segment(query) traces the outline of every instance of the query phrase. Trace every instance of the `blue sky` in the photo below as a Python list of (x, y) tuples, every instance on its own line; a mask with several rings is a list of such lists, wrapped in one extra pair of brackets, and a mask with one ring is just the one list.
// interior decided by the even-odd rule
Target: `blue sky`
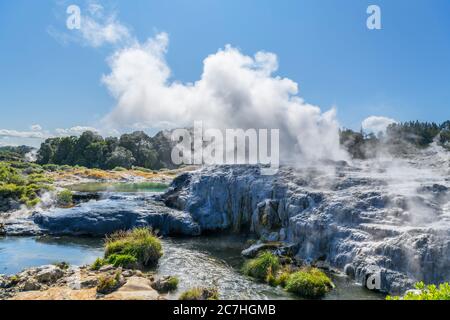
[[(116, 12), (118, 18), (140, 42), (163, 31), (170, 35), (170, 44), (167, 55), (167, 62), (172, 71), (172, 78), (184, 82), (191, 82), (199, 79), (202, 72), (203, 59), (228, 44), (238, 48), (245, 54), (252, 55), (261, 50), (276, 53), (280, 67), (274, 74), (291, 79), (299, 84), (299, 94), (307, 102), (326, 110), (333, 106), (337, 107), (339, 123), (343, 126), (358, 129), (365, 118), (373, 115), (390, 117), (399, 121), (416, 120), (441, 122), (450, 118), (450, 2), (446, 0), (417, 1), (395, 0), (348, 1), (328, 0), (280, 1), (258, 0), (208, 0), (132, 1), (99, 1), (107, 9)], [(116, 50), (110, 43), (96, 48), (72, 40), (63, 44), (50, 34), (49, 29), (69, 33), (65, 28), (66, 9), (71, 3), (86, 9), (87, 1), (58, 1), (0, 0), (0, 37), (1, 43), (0, 64), (1, 75), (0, 80), (0, 130), (30, 131), (30, 125), (37, 124), (52, 133), (56, 128), (70, 128), (76, 126), (94, 126), (115, 107), (116, 103), (101, 80), (102, 75), (111, 72), (105, 60)], [(382, 30), (367, 30), (366, 25), (366, 9), (369, 4), (380, 5), (382, 12)], [(17, 140), (3, 138), (9, 143)]]

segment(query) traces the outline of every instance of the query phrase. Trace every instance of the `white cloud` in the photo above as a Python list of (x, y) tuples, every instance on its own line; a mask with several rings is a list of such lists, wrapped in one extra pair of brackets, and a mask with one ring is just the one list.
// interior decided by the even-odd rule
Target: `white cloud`
[[(4, 129), (0, 129), (0, 145), (6, 146), (23, 145), (27, 145), (35, 147), (39, 147), (40, 145), (45, 139), (55, 137), (76, 136), (80, 136), (83, 132), (88, 131), (99, 132), (99, 130), (93, 127), (85, 126), (75, 126), (70, 128), (62, 129), (58, 129), (51, 131), (44, 130), (41, 126), (37, 124), (30, 126), (31, 131), (21, 131)], [(117, 135), (117, 132), (113, 131), (105, 131), (104, 134), (109, 134)]]
[(80, 30), (82, 34), (83, 39), (90, 45), (94, 47), (99, 47), (105, 44), (116, 44), (123, 41), (130, 39), (130, 34), (127, 27), (119, 23), (116, 19), (115, 15), (110, 15), (112, 16), (103, 17), (98, 20), (96, 18), (88, 16), (83, 16)]
[(83, 132), (88, 131), (98, 132), (99, 130), (95, 128), (91, 127), (81, 126), (75, 126), (75, 127), (64, 129), (59, 128), (55, 130), (56, 135), (61, 136), (78, 136), (82, 134)]
[(42, 131), (42, 127), (38, 124), (33, 124), (35, 125), (30, 126), (30, 129), (33, 131)]
[(111, 93), (117, 100), (117, 105), (113, 111), (105, 117), (104, 123), (116, 128), (145, 127), (152, 128), (166, 124), (179, 127), (192, 126), (195, 120), (202, 120), (206, 126), (218, 128), (280, 128), (281, 144), (294, 157), (296, 148), (307, 158), (315, 159), (319, 158), (344, 159), (346, 154), (339, 147), (338, 125), (334, 109), (322, 114), (319, 107), (305, 103), (298, 95), (298, 84), (291, 80), (272, 75), (277, 71), (278, 63), (276, 54), (265, 52), (257, 52), (253, 57), (245, 55), (229, 45), (204, 59), (203, 72), (198, 82), (185, 84), (170, 80), (171, 71), (165, 60), (165, 55), (169, 41), (167, 34), (162, 33), (142, 44), (136, 43), (115, 53), (109, 60), (111, 72), (102, 79)]
[(40, 139), (44, 139), (46, 135), (42, 132), (36, 131), (21, 131), (4, 129), (0, 129), (0, 137), (9, 138), (23, 138)]
[(103, 6), (93, 0), (85, 8), (81, 10), (81, 22), (79, 30), (67, 30), (61, 31), (51, 25), (47, 29), (48, 34), (62, 44), (66, 44), (70, 42), (77, 42), (87, 46), (98, 47), (108, 44), (116, 45), (121, 44), (126, 44), (134, 41), (128, 28), (117, 20), (116, 12), (106, 12)]
[(397, 121), (393, 119), (381, 116), (371, 116), (362, 121), (362, 127), (365, 132), (366, 132), (378, 134), (380, 132), (385, 132), (387, 128), (390, 124), (397, 123)]

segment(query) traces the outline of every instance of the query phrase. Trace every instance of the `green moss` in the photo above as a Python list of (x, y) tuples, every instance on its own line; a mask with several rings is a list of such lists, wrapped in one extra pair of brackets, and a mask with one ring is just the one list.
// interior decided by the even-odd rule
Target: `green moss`
[(264, 252), (259, 254), (257, 258), (250, 260), (244, 265), (243, 269), (243, 273), (259, 280), (274, 284), (275, 279), (275, 275), (280, 267), (280, 263), (279, 258), (270, 252)]
[(289, 278), (291, 274), (291, 273), (289, 270), (285, 269), (285, 270), (278, 274), (276, 278), (276, 285), (278, 285), (284, 288), (286, 285)]
[(156, 265), (163, 252), (160, 240), (154, 235), (150, 229), (146, 228), (138, 228), (128, 232), (120, 232), (112, 235), (107, 240), (105, 251), (105, 259), (107, 259), (114, 254), (119, 255), (124, 255), (134, 257), (139, 265), (144, 267)]
[(187, 290), (180, 295), (179, 300), (218, 300), (219, 298), (219, 294), (217, 289), (215, 288), (203, 288), (198, 287)]
[(287, 279), (285, 289), (289, 292), (293, 293), (305, 298), (318, 298), (322, 297), (333, 288), (333, 284), (326, 274), (319, 270), (315, 268), (309, 268), (311, 269), (306, 269), (292, 273)]
[(422, 282), (420, 282), (415, 284), (416, 291), (411, 291), (407, 293), (403, 296), (387, 296), (385, 300), (450, 300), (450, 283), (443, 283), (438, 286), (434, 285), (426, 285)]

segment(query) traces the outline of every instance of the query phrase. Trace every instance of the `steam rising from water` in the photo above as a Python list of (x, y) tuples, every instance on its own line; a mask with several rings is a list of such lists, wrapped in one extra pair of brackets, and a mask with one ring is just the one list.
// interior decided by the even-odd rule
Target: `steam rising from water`
[(180, 83), (171, 79), (171, 71), (165, 60), (169, 39), (167, 34), (162, 33), (142, 44), (136, 43), (130, 47), (117, 51), (109, 60), (111, 71), (109, 75), (104, 76), (103, 81), (117, 101), (117, 106), (104, 120), (107, 125), (124, 128), (125, 127), (142, 128), (167, 127), (171, 128), (192, 127), (195, 121), (203, 121), (205, 128), (280, 129), (280, 147), (282, 151), (281, 158), (286, 160), (295, 158), (296, 162), (321, 159), (342, 160), (347, 158), (346, 153), (339, 147), (339, 127), (334, 109), (324, 113), (318, 107), (305, 103), (298, 95), (298, 85), (294, 81), (274, 75), (278, 68), (278, 62), (276, 54), (261, 51), (250, 57), (229, 45), (204, 59), (203, 72), (200, 79), (194, 83)]

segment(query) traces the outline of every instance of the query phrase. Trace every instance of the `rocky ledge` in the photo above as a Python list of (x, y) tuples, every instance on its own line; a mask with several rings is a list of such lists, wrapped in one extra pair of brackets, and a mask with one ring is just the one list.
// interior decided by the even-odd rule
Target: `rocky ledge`
[(103, 236), (119, 230), (128, 230), (138, 227), (150, 227), (162, 235), (184, 235), (195, 236), (201, 233), (200, 227), (192, 218), (190, 214), (169, 208), (154, 199), (153, 195), (115, 194), (100, 200), (83, 203), (69, 209), (53, 209), (24, 216), (11, 216), (2, 223), (2, 232), (7, 235), (31, 235), (46, 234), (50, 235)]
[[(321, 262), (344, 271), (363, 284), (369, 275), (377, 272), (381, 279), (381, 291), (393, 294), (403, 292), (411, 287), (414, 282), (422, 280), (427, 283), (438, 283), (450, 280), (450, 232), (448, 180), (421, 180), (413, 192), (403, 192), (402, 187), (407, 176), (402, 176), (398, 185), (386, 178), (391, 178), (390, 173), (374, 175), (362, 166), (352, 166), (340, 163), (321, 170), (284, 167), (274, 176), (261, 176), (259, 167), (249, 166), (227, 166), (207, 167), (196, 172), (186, 173), (176, 178), (170, 188), (161, 198), (168, 206), (189, 213), (203, 231), (220, 230), (254, 232), (264, 241), (280, 241), (291, 245), (296, 251), (296, 257), (310, 263)], [(405, 183), (411, 188), (416, 182), (412, 180)]]
[[(164, 294), (157, 291), (159, 285), (162, 280), (157, 278), (151, 273), (144, 273), (138, 270), (124, 270), (110, 266), (106, 266), (97, 271), (91, 270), (88, 266), (80, 267), (70, 267), (63, 264), (61, 265), (49, 265), (36, 268), (27, 269), (17, 275), (11, 276), (4, 276), (0, 275), (0, 300), (8, 299), (13, 300), (158, 300), (165, 299)], [(115, 283), (110, 282), (112, 278)], [(105, 283), (110, 285), (105, 287)]]

